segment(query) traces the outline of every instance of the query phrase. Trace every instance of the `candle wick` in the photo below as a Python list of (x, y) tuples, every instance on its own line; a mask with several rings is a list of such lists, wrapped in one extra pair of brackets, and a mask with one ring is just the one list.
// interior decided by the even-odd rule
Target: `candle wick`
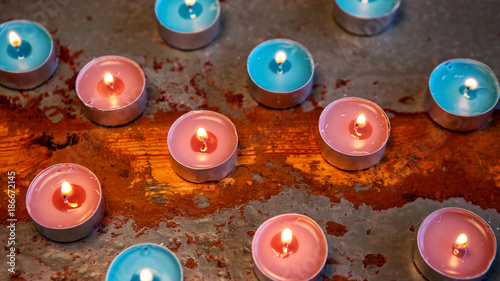
[(203, 152), (207, 151), (207, 142), (206, 138), (203, 142), (203, 147), (201, 149), (202, 153)]
[(283, 72), (282, 63), (279, 63), (278, 68), (278, 74), (282, 74)]

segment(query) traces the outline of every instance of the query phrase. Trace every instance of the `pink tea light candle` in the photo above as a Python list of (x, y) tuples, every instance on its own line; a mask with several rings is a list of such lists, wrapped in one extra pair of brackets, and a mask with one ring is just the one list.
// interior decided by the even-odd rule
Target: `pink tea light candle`
[(337, 100), (328, 105), (321, 114), (319, 120), (319, 132), (320, 134), (319, 145), (322, 156), (330, 163), (338, 168), (345, 170), (360, 170), (369, 168), (379, 162), (383, 155), (390, 133), (390, 122), (386, 114), (379, 106), (372, 102), (361, 98), (350, 97)]
[(26, 196), (26, 204), (27, 210), (34, 222), (36, 228), (42, 235), (49, 239), (60, 242), (69, 242), (78, 240), (89, 235), (98, 227), (102, 220), (105, 211), (104, 202), (102, 197), (101, 186), (96, 176), (88, 168), (75, 164), (64, 163), (54, 165), (42, 171), (34, 178), (29, 187)]
[(168, 133), (167, 142), (172, 161), (173, 168), (176, 173), (183, 178), (189, 181), (198, 183), (208, 181), (215, 181), (224, 178), (235, 167), (237, 159), (238, 137), (236, 129), (234, 125), (228, 118), (221, 114), (211, 111), (201, 110), (199, 111), (192, 111), (183, 115), (173, 123)]
[(264, 222), (257, 230), (254, 236), (252, 246), (252, 254), (255, 265), (255, 272), (259, 280), (315, 280), (319, 278), (326, 261), (328, 252), (328, 247), (324, 233), (314, 220), (306, 216), (298, 214), (282, 214), (274, 217)]
[(126, 124), (137, 118), (145, 109), (147, 102), (147, 96), (145, 78), (143, 71), (138, 64), (128, 58), (117, 56), (105, 56), (94, 59), (82, 68), (77, 77), (75, 86), (77, 94), (84, 105), (84, 111), (88, 118), (94, 122), (106, 126), (117, 126)]
[(419, 229), (417, 235), (417, 242), (413, 253), (414, 261), (421, 273), (428, 279), (432, 281), (457, 280), (477, 281), (483, 280), (495, 257), (497, 248), (495, 235), (489, 225), (481, 218), (470, 211), (459, 208), (443, 208), (432, 213), (424, 220)]

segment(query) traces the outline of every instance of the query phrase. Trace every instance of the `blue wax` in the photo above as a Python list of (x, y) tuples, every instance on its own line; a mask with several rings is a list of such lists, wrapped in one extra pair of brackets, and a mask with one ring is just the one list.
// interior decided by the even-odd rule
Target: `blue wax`
[(140, 272), (144, 269), (149, 269), (153, 274), (153, 281), (181, 281), (183, 277), (182, 270), (178, 260), (168, 249), (159, 245), (151, 244), (137, 244), (125, 250), (116, 257), (108, 270), (106, 278), (107, 281), (131, 281), (140, 280), (139, 278)]
[[(435, 68), (430, 77), (429, 86), (431, 93), (437, 104), (445, 110), (453, 114), (463, 116), (475, 116), (486, 112), (495, 106), (499, 98), (499, 84), (493, 72), (485, 64), (469, 59), (454, 59), (441, 64)], [(465, 81), (470, 78), (475, 79), (478, 83), (477, 89), (467, 89), (465, 85)]]
[[(306, 48), (294, 41), (285, 39), (274, 39), (262, 43), (253, 49), (248, 58), (247, 67), (250, 78), (259, 86), (264, 89), (271, 92), (290, 92), (299, 89), (305, 85), (312, 77), (314, 69), (314, 63), (311, 55)], [(286, 53), (286, 61), (281, 64), (281, 72), (279, 66), (274, 57), (278, 51), (282, 51)]]
[[(6, 22), (0, 25), (0, 69), (5, 71), (14, 72), (26, 72), (37, 68), (43, 64), (48, 58), (53, 46), (53, 42), (48, 32), (41, 26), (33, 22), (20, 20)], [(13, 47), (9, 41), (9, 34), (11, 30), (17, 33), (21, 39), (21, 45), (17, 48)]]
[(197, 0), (195, 4), (190, 7), (182, 0), (157, 0), (155, 6), (155, 12), (159, 21), (167, 28), (179, 32), (187, 33), (198, 32), (204, 30), (213, 24), (220, 11), (220, 6), (218, 0)]
[(363, 3), (362, 0), (335, 0), (340, 7), (348, 13), (358, 17), (365, 18), (373, 18), (380, 17), (389, 13), (393, 11), (399, 4), (399, 0), (368, 0), (367, 3)]

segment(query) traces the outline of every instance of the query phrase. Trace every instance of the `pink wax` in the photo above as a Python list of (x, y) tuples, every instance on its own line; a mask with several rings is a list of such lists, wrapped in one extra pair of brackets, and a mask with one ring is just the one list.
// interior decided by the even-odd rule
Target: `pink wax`
[[(133, 60), (118, 56), (103, 56), (93, 60), (83, 67), (76, 80), (76, 91), (79, 97), (85, 105), (96, 108), (100, 110), (111, 110), (125, 107), (135, 102), (142, 94), (145, 88), (145, 77), (141, 68)], [(111, 87), (104, 84), (104, 77), (106, 73), (110, 73), (116, 80), (116, 84)]]
[[(209, 169), (220, 165), (225, 162), (233, 155), (237, 148), (238, 142), (238, 138), (236, 130), (233, 124), (228, 118), (221, 114), (215, 112), (201, 110), (203, 111), (192, 111), (185, 114), (175, 121), (171, 127), (168, 134), (168, 146), (170, 154), (177, 162), (186, 167), (193, 169)], [(201, 140), (196, 146), (197, 130), (201, 128), (205, 129), (208, 135), (207, 142), (207, 149), (205, 152), (201, 151), (202, 144)]]
[[(328, 105), (321, 114), (319, 121), (319, 127), (320, 135), (327, 145), (338, 152), (349, 155), (366, 155), (374, 153), (385, 147), (387, 141), (390, 133), (390, 124), (386, 114), (381, 108), (372, 102), (361, 98), (350, 97), (337, 100)], [(357, 135), (354, 129), (355, 123), (360, 114), (364, 114), (366, 119), (366, 125), (360, 130), (361, 134)], [(361, 130), (367, 130), (364, 134)]]
[[(258, 229), (255, 234), (253, 239), (252, 250), (253, 259), (257, 268), (259, 273), (272, 280), (309, 280), (317, 278), (323, 268), (327, 258), (328, 248), (325, 236), (320, 227), (310, 218), (306, 216), (298, 214), (283, 214), (272, 218), (264, 222)], [(289, 246), (290, 251), (287, 255), (283, 255), (279, 250), (277, 239), (281, 239), (281, 233), (286, 227), (291, 230), (293, 239)]]
[[(95, 213), (101, 202), (101, 189), (99, 181), (93, 173), (85, 167), (75, 164), (57, 164), (46, 169), (39, 174), (31, 183), (26, 196), (26, 203), (27, 211), (34, 221), (43, 227), (54, 229), (65, 229), (77, 226), (88, 220)], [(72, 185), (74, 191), (68, 198), (69, 202), (78, 204), (78, 206), (73, 208), (69, 207), (62, 207), (64, 203), (62, 202), (61, 187), (64, 180)]]
[[(469, 211), (458, 208), (445, 208), (434, 212), (425, 219), (419, 229), (417, 235), (417, 244), (418, 250), (422, 258), (429, 267), (432, 270), (447, 278), (466, 280), (474, 279), (486, 273), (490, 267), (496, 255), (496, 241), (495, 236), (489, 225), (485, 221), (475, 214)], [(453, 248), (457, 239), (460, 234), (465, 234), (467, 237), (466, 255), (462, 257), (453, 254)], [(420, 268), (423, 274), (427, 276), (433, 274), (426, 272), (426, 268)]]

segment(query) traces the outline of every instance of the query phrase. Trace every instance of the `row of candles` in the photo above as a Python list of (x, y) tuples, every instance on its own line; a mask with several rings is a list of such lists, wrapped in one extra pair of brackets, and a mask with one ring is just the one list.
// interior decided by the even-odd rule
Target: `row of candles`
[[(490, 227), (478, 216), (463, 209), (449, 208), (436, 211), (423, 222), (418, 232), (414, 261), (421, 272), (430, 280), (474, 280), (484, 275), (493, 261), (496, 251), (496, 240)], [(74, 164), (58, 164), (44, 170), (31, 182), (26, 198), (27, 209), (40, 233), (50, 239), (62, 242), (74, 241), (89, 236), (101, 222), (105, 209), (100, 184), (96, 176), (85, 167)], [(319, 144), (322, 155), (329, 163), (343, 170), (359, 170), (369, 168), (380, 161), (390, 134), (390, 122), (384, 111), (373, 102), (358, 98), (344, 98), (333, 102), (324, 109), (319, 120)], [(261, 225), (254, 236), (252, 251), (257, 276), (264, 280), (308, 280), (318, 277), (326, 261), (328, 247), (323, 232), (314, 220), (299, 214), (286, 214), (272, 218)], [(435, 122), (448, 129), (460, 131), (470, 131), (484, 125), (491, 117), (499, 98), (499, 85), (494, 73), (485, 65), (474, 60), (457, 59), (444, 62), (432, 72), (429, 83), (428, 114)], [(220, 180), (236, 166), (238, 137), (234, 124), (224, 115), (210, 111), (192, 111), (180, 117), (171, 127), (168, 134), (168, 144), (174, 170), (187, 181), (197, 182)], [(92, 60), (79, 73), (76, 82), (76, 91), (84, 106), (85, 113), (93, 121), (104, 126), (116, 126), (130, 123), (143, 112), (147, 102), (144, 73), (136, 63), (129, 59), (117, 56), (106, 56)], [(315, 62), (308, 50), (297, 42), (284, 39), (273, 39), (259, 45), (249, 54), (247, 68), (251, 83), (250, 92), (259, 103), (272, 108), (287, 108), (299, 105), (311, 93)], [(38, 24), (27, 21), (12, 21), (0, 25), (0, 51), (1, 62), (0, 67), (0, 84), (15, 89), (28, 89), (36, 87), (51, 77), (57, 67), (57, 58), (53, 42), (48, 32)], [(160, 35), (168, 44), (181, 49), (196, 49), (209, 44), (219, 33), (220, 6), (218, 0), (157, 0), (155, 6)], [(182, 280), (182, 272), (179, 262), (166, 248), (151, 244), (141, 244), (127, 249), (114, 260), (107, 274), (107, 280)], [(400, 5), (400, 0), (367, 0), (353, 1), (335, 0), (334, 13), (338, 22), (350, 32), (370, 35), (386, 28)]]
[[(497, 248), (495, 236), (491, 228), (482, 218), (471, 212), (464, 209), (451, 207), (438, 210), (430, 214), (422, 223), (418, 231), (413, 257), (414, 263), (422, 274), (430, 280), (481, 280), (487, 273), (496, 255)], [(72, 242), (90, 235), (101, 223), (105, 209), (100, 183), (94, 173), (87, 168), (76, 164), (63, 163), (51, 166), (37, 175), (30, 185), (26, 197), (27, 209), (38, 231), (47, 238), (59, 242)], [(328, 245), (324, 232), (314, 220), (304, 215), (291, 213), (275, 216), (262, 223), (254, 234), (252, 245), (252, 254), (255, 274), (261, 280), (314, 280), (320, 277), (328, 255)], [(182, 268), (176, 256), (162, 245), (148, 244), (137, 244), (125, 250), (117, 256), (108, 269), (106, 280), (134, 280), (141, 281), (182, 280)]]

